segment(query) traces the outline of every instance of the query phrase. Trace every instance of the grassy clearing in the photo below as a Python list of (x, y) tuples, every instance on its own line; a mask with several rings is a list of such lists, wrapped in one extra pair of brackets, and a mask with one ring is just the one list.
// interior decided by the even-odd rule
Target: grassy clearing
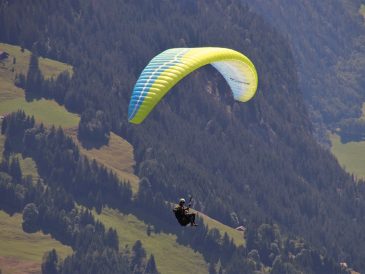
[(352, 173), (359, 178), (365, 179), (365, 141), (359, 142), (349, 142), (345, 144), (341, 143), (339, 136), (335, 134), (331, 134), (330, 139), (332, 143), (331, 151), (337, 158), (339, 162), (348, 172)]
[(95, 159), (99, 163), (116, 173), (121, 180), (130, 181), (133, 193), (137, 193), (139, 184), (139, 179), (133, 172), (134, 166), (135, 164), (133, 152), (133, 146), (125, 140), (119, 136), (111, 132), (109, 143), (108, 145), (105, 145), (97, 149), (96, 148), (88, 149), (83, 147), (80, 143), (77, 138), (77, 133), (76, 129), (69, 129), (66, 131), (78, 145), (82, 153), (90, 159)]
[[(0, 51), (5, 51), (10, 54), (8, 58), (0, 62), (0, 115), (21, 109), (23, 109), (27, 114), (35, 116), (37, 122), (42, 122), (46, 125), (53, 125), (67, 127), (76, 127), (79, 121), (79, 116), (68, 112), (64, 107), (59, 105), (54, 100), (45, 100), (45, 99), (28, 102), (25, 100), (24, 91), (14, 85), (15, 75), (21, 73), (26, 74), (29, 65), (30, 53), (28, 50), (21, 51), (20, 47), (6, 44), (0, 43)], [(39, 66), (46, 79), (47, 78), (55, 77), (64, 71), (69, 71), (72, 75), (72, 66), (45, 58), (39, 58)], [(13, 63), (14, 57), (17, 62)]]
[[(31, 52), (25, 49), (22, 53), (21, 47), (4, 43), (0, 43), (0, 51), (5, 51), (10, 55), (4, 63), (8, 69), (8, 73), (11, 73), (13, 81), (15, 79), (15, 75), (21, 73), (26, 74), (28, 69)], [(39, 57), (39, 66), (45, 78), (48, 79), (53, 77), (57, 77), (61, 72), (68, 71), (72, 76), (73, 70), (72, 66), (64, 63), (46, 58)], [(13, 64), (14, 57), (16, 62)]]
[(37, 263), (40, 266), (44, 253), (55, 248), (58, 254), (63, 258), (72, 253), (72, 249), (70, 247), (63, 245), (56, 240), (52, 239), (50, 235), (46, 235), (40, 232), (30, 234), (26, 233), (22, 230), (22, 218), (21, 214), (17, 214), (10, 216), (3, 211), (0, 211), (0, 241), (1, 245), (0, 252), (0, 263), (5, 265), (0, 264), (0, 268), (3, 270), (10, 268), (7, 264), (11, 258), (15, 259), (18, 261), (25, 261)]
[(78, 115), (69, 112), (62, 106), (58, 105), (55, 101), (42, 99), (28, 102), (23, 97), (19, 97), (14, 99), (3, 101), (0, 102), (0, 114), (9, 113), (21, 109), (25, 111), (28, 115), (33, 115), (37, 122), (41, 122), (48, 126), (52, 125), (64, 127), (73, 127), (77, 126), (80, 119)]
[[(120, 246), (123, 249), (126, 245), (131, 248), (135, 242), (140, 239), (149, 257), (152, 252), (154, 254), (158, 269), (162, 274), (167, 273), (208, 273), (208, 267), (201, 254), (196, 252), (189, 248), (176, 243), (176, 236), (174, 235), (162, 233), (158, 234), (152, 233), (150, 237), (146, 233), (147, 225), (142, 221), (138, 219), (133, 215), (124, 215), (115, 210), (109, 209), (103, 209), (102, 214), (95, 214), (95, 217), (104, 223), (108, 227), (116, 228), (119, 236)], [(190, 269), (187, 271), (186, 267)]]
[[(338, 160), (341, 165), (346, 170), (350, 173), (354, 174), (358, 178), (365, 179), (365, 141), (355, 142), (349, 142), (345, 144), (341, 143), (340, 137), (336, 134), (331, 134), (330, 138), (332, 145), (331, 150)], [(360, 120), (365, 120), (365, 103), (363, 103), (362, 110), (362, 117), (360, 117)], [(362, 5), (363, 11), (365, 17), (365, 5)]]

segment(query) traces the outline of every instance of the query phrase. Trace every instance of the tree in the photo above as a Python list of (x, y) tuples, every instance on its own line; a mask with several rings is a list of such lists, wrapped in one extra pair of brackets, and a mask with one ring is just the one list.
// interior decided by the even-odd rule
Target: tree
[(137, 240), (132, 248), (131, 271), (132, 269), (133, 273), (142, 273), (141, 268), (146, 257), (146, 252), (144, 249), (140, 240)]
[(53, 250), (49, 252), (44, 254), (42, 265), (42, 274), (57, 274), (58, 272), (58, 257), (57, 253), (55, 249), (51, 249)]
[(148, 261), (145, 269), (144, 274), (159, 274), (158, 270), (157, 269), (155, 261), (154, 256), (152, 253)]
[(22, 226), (24, 231), (28, 233), (33, 233), (37, 231), (39, 227), (38, 220), (39, 212), (37, 206), (33, 203), (29, 203), (24, 207), (23, 214), (23, 221)]
[(100, 110), (96, 111), (89, 109), (83, 113), (80, 120), (78, 134), (79, 139), (88, 145), (91, 141), (91, 144), (96, 145), (106, 144), (109, 139), (110, 126), (105, 113)]
[(116, 250), (117, 252), (119, 249), (119, 244), (118, 235), (115, 229), (109, 228), (106, 234), (106, 244), (110, 247)]
[(1, 127), (1, 134), (4, 135), (5, 133), (7, 121), (6, 117), (2, 120)]
[(215, 264), (214, 263), (210, 263), (209, 266), (209, 271), (208, 269), (209, 273), (210, 274), (216, 274), (217, 273), (215, 268)]
[(302, 272), (297, 271), (293, 265), (291, 263), (285, 262), (282, 260), (281, 256), (278, 256), (274, 261), (271, 273), (274, 274), (298, 274)]
[(9, 171), (10, 174), (13, 178), (15, 182), (20, 183), (22, 178), (22, 172), (21, 170), (19, 161), (17, 157), (13, 157), (13, 159), (11, 161)]
[(30, 60), (28, 71), (26, 79), (25, 91), (27, 99), (34, 97), (38, 97), (42, 94), (42, 90), (43, 76), (39, 68), (38, 60), (38, 56), (34, 53), (32, 53)]

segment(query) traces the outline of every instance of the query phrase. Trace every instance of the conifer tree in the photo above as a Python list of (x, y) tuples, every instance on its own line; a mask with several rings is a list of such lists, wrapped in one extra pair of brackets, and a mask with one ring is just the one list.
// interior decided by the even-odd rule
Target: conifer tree
[(9, 171), (10, 174), (13, 178), (15, 182), (20, 183), (22, 178), (22, 173), (19, 161), (17, 157), (13, 157), (13, 159), (11, 161)]
[(152, 253), (147, 263), (146, 268), (144, 272), (144, 274), (159, 274), (158, 270), (157, 269), (155, 261), (154, 256)]
[(42, 93), (42, 88), (43, 76), (39, 68), (38, 60), (38, 56), (33, 52), (30, 58), (30, 60), (26, 81), (25, 91), (27, 98), (36, 97), (40, 96)]
[(57, 274), (58, 272), (58, 265), (57, 267), (58, 261), (58, 257), (57, 253), (55, 249), (52, 249), (50, 252), (46, 253), (43, 259), (42, 266), (42, 274)]

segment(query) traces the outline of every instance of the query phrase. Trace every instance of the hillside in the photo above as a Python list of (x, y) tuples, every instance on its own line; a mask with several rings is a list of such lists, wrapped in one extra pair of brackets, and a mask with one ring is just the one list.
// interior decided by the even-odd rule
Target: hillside
[(22, 230), (22, 218), (20, 214), (16, 214), (11, 217), (2, 211), (0, 211), (0, 239), (1, 243), (0, 256), (0, 268), (4, 274), (11, 273), (39, 273), (42, 260), (44, 253), (56, 248), (58, 253), (63, 259), (72, 253), (72, 249), (53, 239), (50, 235), (46, 235), (40, 232), (29, 234)]
[(144, 222), (132, 215), (124, 215), (117, 211), (105, 208), (102, 213), (102, 214), (95, 216), (100, 220), (108, 227), (112, 227), (115, 228), (120, 236), (120, 242), (121, 248), (127, 246), (131, 247), (135, 241), (140, 240), (145, 248), (148, 254), (154, 254), (158, 268), (161, 273), (186, 273), (186, 268), (189, 264), (189, 270), (193, 273), (208, 273), (208, 266), (201, 253), (195, 252), (190, 248), (177, 244), (175, 235), (162, 233), (153, 233), (149, 236), (146, 234), (147, 226)]
[[(365, 86), (363, 80), (365, 69), (365, 20), (359, 15), (364, 15), (365, 6), (363, 2), (358, 0), (346, 1), (339, 1), (335, 4), (331, 1), (295, 1), (280, 0), (276, 1), (245, 1), (247, 5), (263, 16), (268, 21), (288, 37), (299, 72), (299, 84), (309, 109), (309, 114), (314, 126), (314, 133), (317, 139), (331, 149), (342, 166), (359, 178), (363, 178), (365, 157), (363, 153), (364, 144), (356, 139), (363, 135), (364, 129), (352, 130), (350, 140), (344, 141), (344, 136), (349, 135), (348, 129), (341, 130), (342, 126), (360, 119), (362, 112), (362, 106), (365, 100), (364, 94)], [(334, 134), (340, 132), (341, 142)]]
[[(12, 90), (8, 90), (5, 86), (0, 89), (0, 96), (4, 95), (3, 107), (10, 112), (20, 108), (30, 115), (34, 115), (38, 123), (43, 122), (46, 126), (58, 125), (66, 128), (67, 133), (71, 136), (78, 145), (82, 153), (90, 159), (94, 159), (98, 162), (117, 174), (120, 179), (131, 182), (133, 192), (138, 193), (138, 177), (133, 174), (134, 159), (132, 146), (120, 137), (112, 133), (108, 144), (99, 148), (84, 148), (78, 140), (76, 131), (73, 127), (78, 120), (77, 116), (69, 112), (52, 100), (35, 100), (31, 102), (27, 102), (24, 97), (24, 91), (15, 86), (9, 73), (9, 65), (7, 62), (1, 75), (3, 80)], [(125, 216), (120, 213), (105, 209), (102, 214), (97, 216), (106, 226), (116, 228), (120, 235), (120, 244), (122, 249), (128, 244), (130, 248), (136, 240), (141, 240), (149, 255), (154, 253), (161, 273), (179, 273), (176, 269), (182, 269), (183, 262), (189, 262), (195, 265), (191, 268), (198, 273), (207, 273), (207, 265), (202, 255), (176, 243), (176, 236), (160, 233), (147, 238), (146, 231), (146, 225), (143, 221), (132, 215)], [(7, 245), (6, 253), (2, 254), (0, 268), (5, 274), (16, 268), (32, 269), (38, 271), (44, 253), (55, 247), (62, 259), (73, 252), (67, 247), (59, 244), (49, 236), (42, 236), (42, 233), (28, 234), (21, 230), (21, 217), (18, 213), (13, 217), (6, 217), (4, 212), (0, 211), (3, 216), (0, 232), (0, 239), (6, 245), (9, 240), (12, 244)], [(19, 159), (23, 177), (32, 176), (34, 182), (39, 178), (36, 163), (29, 157), (24, 158), (20, 153), (13, 156)], [(204, 215), (203, 219), (208, 223), (209, 227), (219, 229), (222, 233), (227, 232), (237, 244), (243, 244), (243, 234)], [(44, 75), (51, 75), (48, 69), (59, 73), (66, 69), (71, 70), (69, 66), (50, 59), (40, 59), (40, 67)], [(20, 47), (1, 44), (4, 49), (17, 59), (21, 59), (22, 54)], [(16, 68), (23, 73), (27, 73), (27, 64), (26, 59), (30, 57), (30, 51), (25, 51), (26, 55), (22, 61), (23, 65)], [(5, 137), (0, 135), (0, 143), (1, 159)], [(33, 106), (40, 102), (44, 102), (43, 107), (37, 108), (35, 112), (31, 111)], [(16, 104), (17, 108), (13, 108), (12, 102), (15, 98), (24, 104)], [(16, 228), (16, 233), (9, 239), (8, 232)], [(36, 243), (39, 247), (35, 250), (27, 241)], [(41, 64), (46, 60), (47, 66)], [(174, 257), (182, 259), (173, 260)], [(58, 74), (52, 74), (54, 78)], [(58, 111), (62, 115), (57, 115)], [(29, 247), (29, 251), (25, 246)], [(182, 270), (181, 273), (186, 273)]]
[(90, 159), (94, 159), (98, 162), (117, 174), (122, 180), (125, 180), (131, 183), (132, 189), (134, 193), (137, 193), (138, 191), (139, 178), (134, 174), (134, 168), (135, 162), (133, 153), (133, 149), (132, 145), (125, 140), (111, 132), (110, 138), (108, 143), (98, 148), (93, 147), (89, 148), (84, 147), (80, 142), (77, 137), (77, 129), (70, 129), (66, 131), (73, 139), (78, 145), (82, 153)]
[[(140, 218), (161, 231), (176, 234), (179, 242), (197, 249), (213, 267), (220, 264), (229, 273), (237, 273), (237, 269), (262, 272), (283, 273), (283, 267), (304, 273), (337, 273), (340, 261), (344, 260), (357, 270), (365, 270), (363, 238), (365, 189), (346, 173), (331, 154), (318, 145), (312, 134), (312, 128), (298, 77), (296, 60), (287, 37), (276, 30), (240, 1), (192, 1), (173, 3), (162, 1), (109, 1), (107, 5), (92, 1), (84, 1), (45, 4), (37, 1), (30, 9), (24, 9), (20, 0), (2, 7), (0, 21), (6, 31), (0, 31), (0, 40), (35, 48), (39, 54), (72, 64), (74, 68), (73, 77), (62, 82), (68, 87), (60, 96), (47, 86), (37, 96), (56, 99), (70, 111), (80, 114), (79, 134), (84, 142), (100, 147), (107, 144), (112, 132), (126, 140), (133, 146), (135, 175), (141, 179), (135, 199), (131, 199), (128, 187), (98, 166), (78, 158), (79, 152), (61, 132), (49, 131), (31, 126), (20, 112), (14, 119), (25, 120), (23, 131), (30, 128), (26, 139), (12, 141), (16, 151), (16, 141), (25, 153), (32, 154), (42, 170), (42, 174), (49, 182), (88, 206), (108, 206), (125, 211), (155, 208)], [(244, 105), (234, 102), (224, 81), (213, 69), (205, 67), (192, 74), (172, 90), (141, 126), (129, 125), (126, 118), (131, 87), (150, 58), (167, 48), (206, 45), (228, 47), (243, 52), (254, 62), (259, 74), (259, 90), (254, 100)], [(215, 230), (208, 231), (203, 227), (198, 227), (195, 234), (189, 234), (170, 225), (171, 215), (164, 201), (173, 201), (192, 193), (196, 201), (195, 208), (229, 226), (244, 224), (248, 227), (246, 246), (236, 249), (227, 236), (223, 245), (216, 244), (222, 239)], [(12, 34), (21, 26), (29, 26), (27, 33)], [(37, 152), (24, 145), (25, 140), (37, 147)], [(329, 112), (339, 109), (330, 102)], [(12, 19), (18, 15), (20, 19), (15, 26)], [(54, 165), (49, 159), (58, 159), (58, 166)], [(11, 139), (16, 137), (12, 132), (6, 132)], [(305, 242), (296, 246), (299, 237)], [(114, 238), (114, 255), (118, 258)], [(341, 50), (336, 47), (329, 55)], [(59, 136), (59, 142), (54, 141), (54, 136)], [(44, 20), (35, 20), (35, 15)], [(65, 145), (71, 153), (64, 150)]]
[[(1, 244), (0, 255), (0, 268), (3, 273), (39, 273), (44, 253), (50, 251), (54, 247), (63, 259), (68, 255), (72, 254), (72, 249), (66, 245), (63, 245), (51, 237), (40, 232), (29, 234), (22, 230), (22, 218), (20, 214), (9, 216), (5, 212), (0, 210), (0, 240)], [(30, 115), (34, 115), (38, 122), (42, 122), (48, 125), (72, 126), (77, 125), (79, 119), (77, 115), (69, 113), (61, 106), (60, 106), (52, 100), (44, 100), (29, 102), (25, 101), (24, 91), (14, 85), (15, 75), (18, 73), (24, 73), (28, 70), (30, 54), (28, 50), (21, 51), (21, 47), (0, 43), (0, 50), (9, 53), (9, 58), (0, 62), (0, 116), (22, 108)], [(72, 68), (62, 63), (45, 58), (40, 58), (40, 67), (46, 78), (57, 77), (58, 74), (66, 70), (72, 72)], [(24, 158), (19, 154), (15, 156), (19, 159), (21, 167), (23, 177), (32, 176), (34, 182), (38, 177), (36, 166), (33, 160), (28, 157)], [(0, 136), (0, 160), (3, 156), (4, 135)]]
[(251, 8), (257, 12), (288, 38), (298, 70), (299, 84), (307, 103), (311, 120), (314, 124), (315, 132), (320, 141), (326, 143), (327, 134), (325, 129), (334, 129), (342, 120), (350, 118), (358, 118), (361, 114), (362, 103), (365, 101), (363, 76), (365, 72), (365, 50), (363, 46), (365, 41), (365, 24), (360, 15), (363, 3), (359, 0), (343, 1), (334, 2), (329, 0), (321, 1), (301, 1), (278, 0), (274, 1), (244, 1)]
[[(133, 173), (133, 167), (135, 163), (133, 153), (133, 148), (130, 143), (124, 140), (120, 137), (112, 133), (108, 144), (101, 147), (88, 149), (82, 146), (82, 144), (77, 140), (77, 136), (75, 130), (68, 130), (67, 132), (78, 145), (82, 153), (90, 159), (94, 159), (99, 163), (116, 173), (121, 180), (125, 180), (131, 183), (132, 189), (135, 194), (138, 192), (138, 184), (140, 179)], [(211, 229), (215, 228), (219, 230), (222, 234), (227, 233), (233, 239), (237, 246), (238, 246), (243, 244), (243, 237), (242, 233), (213, 219), (208, 216), (198, 212), (199, 216), (203, 219), (204, 223)]]
[[(23, 112), (13, 113), (6, 117), (3, 123), (6, 125), (5, 131), (7, 146), (7, 154), (11, 148), (17, 150), (21, 147), (24, 147), (23, 154), (32, 155), (37, 163), (40, 172), (44, 180), (44, 184), (47, 184), (47, 191), (43, 193), (45, 199), (36, 198), (37, 203), (39, 208), (48, 208), (48, 203), (52, 206), (56, 206), (52, 211), (47, 211), (40, 214), (41, 220), (48, 215), (47, 219), (60, 213), (59, 223), (61, 220), (60, 227), (67, 225), (67, 230), (59, 230), (58, 225), (52, 229), (53, 222), (41, 223), (43, 229), (50, 229), (53, 236), (56, 228), (56, 237), (60, 237), (65, 241), (70, 241), (67, 236), (71, 230), (75, 232), (76, 246), (74, 241), (71, 241), (71, 245), (77, 250), (71, 257), (67, 257), (63, 264), (61, 261), (59, 266), (61, 273), (68, 273), (67, 270), (72, 264), (81, 265), (92, 255), (92, 262), (100, 261), (100, 263), (105, 259), (105, 255), (108, 254), (108, 247), (104, 246), (101, 250), (91, 250), (92, 254), (83, 256), (79, 245), (88, 247), (87, 242), (91, 240), (90, 236), (92, 235), (98, 239), (97, 235), (101, 232), (102, 238), (107, 240), (108, 245), (112, 244), (116, 251), (121, 243), (118, 242), (117, 231), (113, 229), (108, 229), (109, 226), (113, 227), (117, 226), (121, 236), (125, 240), (125, 236), (132, 238), (138, 236), (137, 240), (133, 246), (131, 255), (132, 263), (137, 261), (134, 260), (136, 253), (145, 254), (141, 246), (141, 240), (147, 244), (153, 244), (153, 248), (156, 248), (157, 254), (165, 252), (164, 246), (168, 247), (171, 242), (171, 237), (165, 238), (166, 233), (161, 233), (161, 226), (150, 229), (150, 236), (148, 230), (149, 226), (141, 222), (132, 216), (124, 216), (116, 211), (104, 209), (101, 215), (96, 218), (102, 219), (103, 223), (97, 222), (92, 222), (85, 226), (83, 224), (89, 219), (94, 217), (87, 210), (78, 206), (69, 211), (70, 203), (73, 196), (81, 202), (89, 204), (92, 200), (98, 206), (98, 196), (108, 195), (113, 201), (114, 193), (110, 193), (104, 191), (102, 185), (106, 189), (110, 189), (110, 177), (105, 180), (99, 180), (94, 183), (99, 184), (97, 195), (90, 195), (94, 185), (84, 185), (82, 193), (78, 193), (77, 189), (70, 188), (69, 184), (72, 179), (73, 170), (76, 166), (76, 174), (83, 172), (83, 176), (79, 177), (77, 184), (85, 183), (82, 179), (86, 176), (91, 180), (90, 174), (94, 173), (102, 175), (104, 171), (94, 163), (92, 170), (88, 170), (86, 162), (78, 157), (79, 153), (76, 146), (72, 143), (70, 138), (65, 136), (61, 130), (52, 128), (48, 130), (40, 126), (35, 126), (33, 121), (26, 117)], [(270, 249), (273, 248), (272, 252), (280, 252), (280, 248), (287, 249), (293, 254), (295, 254), (299, 257), (295, 263), (297, 267), (301, 268), (305, 266), (301, 263), (304, 251), (309, 251), (316, 262), (320, 262), (319, 270), (324, 269), (335, 270), (336, 268), (331, 261), (326, 261), (325, 257), (322, 263), (319, 253), (314, 250), (308, 250), (306, 246), (302, 244), (295, 244), (299, 240), (290, 238), (284, 243), (277, 225), (262, 224), (257, 231), (250, 229), (247, 238), (247, 247), (253, 247), (256, 245), (261, 254), (267, 254), (267, 244), (271, 242)], [(170, 234), (176, 241), (185, 245), (189, 242), (189, 238), (195, 239), (190, 246), (192, 249), (203, 248), (204, 256), (208, 256), (209, 260), (213, 260), (210, 256), (217, 256), (217, 252), (225, 252), (218, 257), (214, 257), (216, 261), (219, 257), (218, 266), (219, 269), (223, 264), (226, 268), (229, 261), (236, 257), (229, 254), (236, 249), (232, 243), (226, 235), (222, 238), (218, 235), (219, 231), (213, 229), (206, 234), (201, 228), (201, 224), (192, 230), (188, 228), (182, 231), (186, 236), (182, 238), (176, 223), (173, 234), (177, 233), (177, 238)], [(181, 270), (181, 265), (176, 268), (179, 262), (176, 258), (172, 260), (162, 260), (162, 266), (168, 273), (172, 271), (176, 273)], [(243, 259), (243, 263), (250, 263), (255, 269), (262, 270), (266, 273), (267, 267), (264, 267), (260, 260), (249, 258), (247, 262)], [(135, 206), (142, 205), (143, 199), (145, 183), (141, 183), (141, 187), (138, 192), (137, 201), (131, 204)], [(55, 255), (49, 253), (45, 259), (42, 267), (48, 264), (52, 268), (52, 259)], [(4, 180), (8, 180), (4, 174), (0, 174), (0, 196), (4, 188)], [(146, 214), (151, 214), (155, 209), (155, 198), (153, 197), (153, 201), (147, 200), (150, 212)], [(228, 273), (237, 273), (237, 269), (242, 269), (240, 265), (230, 265), (228, 269), (230, 269)], [(26, 185), (23, 184), (23, 189), (34, 190), (30, 193), (38, 195), (30, 183), (25, 182)], [(120, 201), (121, 209), (125, 211), (124, 207), (128, 201), (133, 202), (127, 197)], [(273, 267), (274, 272), (276, 268), (280, 268), (283, 262), (280, 260), (275, 260)], [(147, 236), (143, 232), (139, 234), (130, 227), (143, 227)], [(16, 178), (17, 175), (16, 168), (10, 168), (10, 177)], [(123, 259), (122, 254), (130, 254), (129, 248), (119, 253), (119, 259)], [(120, 184), (120, 188), (114, 184), (114, 192), (117, 193), (125, 187)], [(194, 255), (194, 268), (199, 266), (197, 254)], [(19, 132), (14, 132), (15, 127), (16, 128), (23, 124), (25, 128)], [(83, 231), (86, 242), (83, 240), (79, 241), (80, 234), (80, 229)], [(55, 201), (47, 201), (50, 194), (55, 196)], [(175, 245), (169, 253), (178, 251), (179, 247)], [(70, 181), (64, 179), (65, 173), (71, 175)], [(73, 221), (77, 222), (76, 232), (72, 226)], [(237, 255), (244, 251), (241, 246), (237, 251)], [(211, 263), (208, 270), (212, 273), (212, 267), (217, 267)], [(170, 215), (171, 220), (171, 214), (166, 214), (163, 209), (159, 215)], [(24, 212), (30, 210), (29, 204), (25, 207)], [(104, 262), (101, 266), (108, 267), (112, 266)], [(116, 219), (127, 219), (122, 222), (115, 222)], [(76, 158), (67, 159), (66, 158), (73, 154)], [(60, 211), (56, 205), (60, 205), (64, 208)], [(93, 264), (91, 269), (100, 269)], [(0, 168), (4, 172), (4, 161)], [(83, 196), (87, 196), (87, 200), (79, 199)], [(91, 245), (95, 247), (96, 242), (92, 240)], [(40, 148), (38, 141), (42, 143), (44, 147)], [(65, 190), (70, 192), (71, 196), (67, 196)], [(121, 266), (127, 267), (126, 260)], [(54, 163), (56, 159), (65, 159), (62, 161), (57, 160), (57, 164)], [(44, 171), (44, 164), (45, 162), (48, 168)], [(100, 260), (97, 252), (102, 252)], [(21, 139), (23, 144), (18, 144), (14, 146)], [(47, 157), (48, 161), (41, 160), (43, 157)], [(17, 202), (18, 204), (23, 199), (19, 197)], [(22, 189), (22, 185), (18, 184), (18, 189)], [(37, 205), (33, 203), (31, 206), (37, 208)], [(54, 272), (44, 271), (44, 273), (56, 273)], [(268, 259), (271, 260), (274, 258), (270, 255)], [(109, 253), (108, 258), (114, 258)], [(37, 188), (42, 187), (38, 182)], [(73, 167), (74, 159), (77, 161)], [(149, 263), (153, 258), (151, 254)], [(29, 216), (24, 219), (29, 221)], [(104, 222), (109, 225), (104, 227)], [(113, 267), (113, 272), (118, 270)], [(37, 138), (35, 139), (33, 134), (36, 134)], [(26, 142), (29, 146), (23, 146)], [(247, 255), (253, 254), (254, 250)], [(136, 228), (139, 233), (141, 229)], [(121, 229), (126, 225), (125, 230)], [(39, 147), (35, 151), (34, 147)], [(54, 189), (58, 189), (54, 194)], [(24, 197), (28, 197), (27, 192)], [(128, 232), (132, 231), (131, 236)], [(205, 250), (208, 246), (209, 251)], [(48, 147), (52, 148), (51, 152)], [(156, 238), (153, 236), (157, 233)], [(30, 143), (32, 139), (34, 143)], [(57, 172), (57, 176), (53, 175)], [(104, 231), (108, 231), (106, 235)], [(200, 243), (204, 243), (202, 247)], [(116, 205), (111, 202), (111, 205)], [(112, 215), (112, 218), (107, 217)], [(2, 129), (4, 133), (4, 127)], [(255, 241), (255, 237), (258, 237)]]
[[(176, 236), (163, 233), (153, 234), (149, 237), (146, 233), (147, 228), (147, 224), (132, 214), (126, 215), (120, 212), (106, 208), (101, 213), (96, 215), (96, 218), (103, 222), (106, 226), (115, 228), (120, 236), (120, 242), (121, 248), (127, 245), (131, 247), (136, 240), (140, 240), (148, 253), (153, 253), (156, 259), (157, 264), (161, 273), (180, 273), (178, 269), (181, 269), (181, 273), (185, 273), (184, 264), (188, 264), (192, 265), (190, 269), (197, 273), (207, 273), (207, 266), (200, 253), (194, 252), (190, 249), (176, 243)], [(77, 139), (75, 131), (69, 129), (68, 133), (78, 145), (82, 153), (91, 159), (95, 159), (99, 163), (113, 171), (123, 180), (127, 180), (131, 183), (133, 192), (138, 193), (138, 184), (139, 180), (137, 176), (133, 174), (133, 166), (135, 163), (132, 152), (133, 148), (129, 143), (111, 132), (109, 144), (98, 148), (86, 149)], [(201, 213), (200, 216), (204, 222), (210, 229), (215, 228), (219, 230), (222, 234), (227, 233), (234, 241), (238, 245), (243, 245), (243, 234)], [(174, 218), (171, 214), (171, 222), (175, 222)]]

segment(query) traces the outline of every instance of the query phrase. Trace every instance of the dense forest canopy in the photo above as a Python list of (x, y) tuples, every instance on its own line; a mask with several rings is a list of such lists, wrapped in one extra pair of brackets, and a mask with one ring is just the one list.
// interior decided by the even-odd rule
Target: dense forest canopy
[[(93, 131), (99, 132), (95, 141), (106, 142), (109, 129), (133, 143), (137, 163), (135, 172), (148, 180), (149, 192), (163, 200), (173, 201), (189, 193), (194, 193), (198, 209), (230, 225), (247, 224), (255, 226), (265, 221), (277, 223), (285, 233), (301, 236), (337, 261), (345, 259), (358, 269), (365, 269), (364, 261), (365, 253), (363, 228), (365, 221), (364, 186), (356, 184), (352, 178), (342, 170), (333, 156), (318, 145), (312, 136), (312, 129), (297, 78), (296, 65), (287, 39), (239, 1), (181, 1), (172, 3), (167, 1), (111, 1), (103, 2), (83, 0), (77, 1), (33, 1), (32, 5), (19, 1), (1, 1), (0, 18), (0, 41), (22, 45), (38, 54), (67, 62), (74, 66), (74, 77), (57, 80), (67, 82), (67, 88), (60, 94), (52, 93), (52, 85), (44, 85), (41, 96), (54, 98), (70, 110), (81, 114), (79, 138), (94, 139)], [(132, 87), (142, 69), (151, 58), (167, 47), (218, 46), (232, 48), (245, 53), (255, 64), (259, 77), (258, 95), (246, 105), (234, 102), (222, 77), (210, 67), (203, 68), (183, 79), (142, 125), (134, 126), (127, 123), (127, 106)]]
[[(365, 84), (364, 80), (365, 70), (365, 24), (359, 10), (363, 1), (359, 0), (343, 1), (332, 1), (328, 0), (318, 1), (314, 0), (308, 1), (297, 1), (283, 0), (267, 1), (263, 0), (253, 1), (242, 1), (260, 14), (283, 34), (287, 36), (298, 68), (299, 78), (299, 84), (310, 110), (310, 117), (315, 126), (316, 132), (321, 141), (325, 142), (327, 137), (323, 127), (331, 129), (338, 127), (343, 128), (344, 135), (351, 132), (344, 126), (350, 117), (357, 120), (362, 114), (362, 105), (365, 100)], [(354, 139), (364, 131), (360, 129), (355, 130)]]

